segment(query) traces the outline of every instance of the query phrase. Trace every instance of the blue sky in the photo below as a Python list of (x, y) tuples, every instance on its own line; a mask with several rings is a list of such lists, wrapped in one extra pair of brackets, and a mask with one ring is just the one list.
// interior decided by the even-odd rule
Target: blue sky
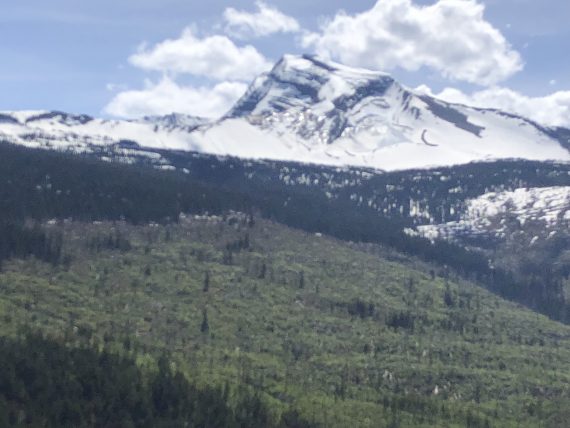
[[(181, 65), (195, 54), (190, 52), (173, 66), (171, 57), (165, 60), (159, 44), (166, 40), (179, 41), (172, 48), (183, 47), (183, 43), (215, 47), (215, 35), (235, 45), (240, 56), (245, 45), (256, 51), (258, 69), (262, 70), (285, 53), (317, 52), (351, 65), (387, 70), (410, 88), (424, 85), (423, 89), (450, 100), (507, 108), (531, 115), (535, 109), (555, 109), (556, 124), (570, 124), (570, 27), (567, 23), (570, 7), (569, 0), (463, 0), (267, 0), (261, 5), (253, 0), (226, 1), (160, 0), (101, 0), (94, 2), (71, 0), (27, 0), (3, 4), (0, 19), (0, 74), (0, 110), (54, 109), (101, 116), (164, 113), (170, 109), (195, 114), (200, 113), (196, 100), (208, 95), (216, 87), (217, 104), (206, 107), (206, 113), (215, 114), (238, 95), (250, 78), (247, 74), (235, 80), (229, 74), (212, 79), (209, 70), (216, 70), (216, 57), (199, 70)], [(389, 3), (403, 8), (418, 25), (435, 27), (432, 38), (457, 27), (469, 28), (468, 17), (457, 17), (464, 10), (485, 5), (484, 15), (455, 47), (444, 40), (440, 47), (415, 39), (418, 28), (404, 28), (390, 51), (384, 39), (377, 41), (374, 24), (402, 29), (408, 22), (390, 22), (391, 16), (383, 7)], [(282, 32), (266, 34), (238, 20), (249, 14), (260, 13), (261, 8), (280, 13), (279, 19), (286, 19)], [(347, 40), (347, 34), (368, 44), (358, 55), (353, 52), (353, 44), (338, 49), (339, 41)], [(462, 58), (462, 43), (471, 46), (473, 41), (481, 43), (470, 58)], [(351, 28), (359, 29), (366, 22), (372, 23), (368, 34), (353, 35)], [(411, 54), (400, 56), (398, 46), (410, 47)], [(228, 8), (232, 8), (239, 18), (228, 18)], [(456, 28), (451, 42), (462, 37)], [(162, 98), (156, 99), (158, 90), (163, 90)], [(453, 13), (448, 23), (446, 10)]]

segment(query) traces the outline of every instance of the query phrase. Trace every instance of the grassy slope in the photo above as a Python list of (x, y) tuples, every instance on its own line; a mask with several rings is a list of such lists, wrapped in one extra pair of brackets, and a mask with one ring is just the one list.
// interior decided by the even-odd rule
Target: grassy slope
[[(108, 342), (120, 350), (128, 343), (152, 354), (168, 348), (185, 372), (204, 383), (245, 383), (262, 388), (277, 410), (284, 403), (295, 403), (304, 413), (328, 426), (382, 426), (399, 422), (404, 426), (464, 426), (469, 413), (481, 421), (490, 420), (493, 426), (539, 426), (539, 420), (551, 427), (568, 416), (570, 373), (570, 328), (504, 300), (472, 284), (430, 275), (430, 267), (389, 253), (379, 256), (332, 239), (310, 235), (260, 220), (255, 226), (211, 220), (191, 220), (172, 227), (68, 224), (51, 228), (65, 228), (65, 251), (74, 258), (68, 271), (31, 260), (9, 262), (0, 275), (0, 315), (2, 334), (15, 334), (22, 323), (53, 333)], [(124, 252), (87, 250), (87, 241), (109, 234), (114, 227), (130, 240), (133, 248)], [(393, 328), (395, 316), (415, 316), (415, 327)], [(226, 245), (244, 240), (247, 234), (250, 248), (232, 252), (230, 262)], [(205, 310), (210, 331), (201, 332)], [(210, 277), (208, 291), (204, 291), (206, 271)], [(390, 411), (391, 407), (407, 407), (408, 411)]]

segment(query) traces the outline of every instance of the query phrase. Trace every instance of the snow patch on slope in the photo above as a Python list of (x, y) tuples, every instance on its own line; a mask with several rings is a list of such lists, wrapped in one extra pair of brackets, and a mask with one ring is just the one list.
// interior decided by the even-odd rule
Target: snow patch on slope
[(491, 192), (466, 202), (466, 206), (458, 221), (435, 225), (418, 226), (417, 229), (420, 235), (430, 239), (453, 239), (458, 237), (493, 236), (501, 238), (512, 228), (513, 222), (519, 228), (535, 223), (548, 230), (562, 226), (567, 228), (570, 221), (570, 186), (563, 186), (559, 187), (535, 188), (521, 188), (511, 192)]

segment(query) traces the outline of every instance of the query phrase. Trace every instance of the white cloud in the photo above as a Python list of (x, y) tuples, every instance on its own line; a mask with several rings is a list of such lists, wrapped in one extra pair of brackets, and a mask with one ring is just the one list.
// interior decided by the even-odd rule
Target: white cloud
[(491, 85), (506, 79), (523, 68), (520, 55), (509, 44), (503, 35), (484, 18), (484, 6), (476, 0), (440, 0), (429, 6), (417, 6), (410, 0), (379, 0), (371, 10), (355, 15), (340, 12), (331, 20), (322, 25), (319, 33), (310, 33), (303, 36), (303, 47), (314, 49), (320, 55), (334, 59), (349, 65), (386, 70), (398, 67), (411, 71), (415, 71), (425, 66), (436, 70), (447, 78), (485, 85)]
[(182, 73), (205, 77), (218, 80), (249, 80), (270, 68), (271, 64), (251, 45), (239, 47), (227, 37), (218, 35), (202, 38), (196, 37), (191, 29), (187, 27), (178, 39), (169, 39), (159, 43), (150, 49), (141, 46), (138, 52), (129, 58), (130, 63), (142, 69), (160, 71), (170, 73)]
[(231, 107), (246, 91), (248, 85), (238, 82), (226, 82), (220, 83), (212, 88), (204, 87), (197, 88), (179, 85), (168, 77), (164, 77), (158, 84), (147, 81), (144, 89), (124, 91), (115, 96), (105, 109), (106, 113), (117, 117), (134, 118), (149, 115), (165, 115), (173, 112), (212, 118), (219, 118), (228, 111)]
[[(186, 28), (179, 38), (166, 40), (151, 47), (141, 46), (136, 54), (128, 58), (131, 64), (144, 70), (160, 71), (164, 75), (158, 83), (147, 81), (144, 88), (139, 90), (127, 90), (113, 86), (108, 86), (108, 90), (120, 90), (105, 108), (106, 113), (114, 116), (132, 118), (148, 115), (163, 115), (175, 112), (214, 118), (218, 118), (228, 111), (232, 106), (246, 91), (247, 87), (245, 83), (271, 67), (271, 63), (252, 46), (238, 46), (227, 37), (218, 35), (202, 38), (195, 36), (191, 28)], [(180, 74), (193, 75), (220, 82), (214, 86), (209, 85), (198, 87), (178, 84), (174, 77)]]
[(107, 91), (112, 92), (123, 91), (127, 89), (127, 86), (123, 84), (121, 84), (107, 83), (106, 86)]
[(301, 31), (299, 23), (292, 17), (286, 15), (277, 9), (272, 7), (259, 0), (256, 4), (258, 11), (255, 13), (250, 13), (243, 11), (239, 11), (233, 8), (227, 8), (224, 13), (224, 19), (226, 23), (226, 32), (235, 37), (245, 38), (250, 37), (261, 37), (270, 35), (276, 33), (293, 33)]
[(570, 127), (570, 91), (563, 91), (555, 92), (549, 95), (540, 97), (529, 97), (511, 89), (500, 87), (494, 87), (468, 94), (454, 88), (446, 88), (442, 92), (435, 94), (426, 86), (422, 86), (416, 89), (417, 91), (429, 94), (452, 103), (459, 103), (467, 105), (485, 108), (493, 108), (520, 115), (526, 117), (544, 125), (551, 126), (559, 126)]

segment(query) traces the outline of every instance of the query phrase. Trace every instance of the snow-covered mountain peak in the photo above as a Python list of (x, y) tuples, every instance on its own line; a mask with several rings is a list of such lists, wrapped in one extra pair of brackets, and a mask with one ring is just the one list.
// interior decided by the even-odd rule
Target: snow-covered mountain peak
[[(448, 103), (404, 87), (386, 73), (351, 68), (312, 56), (297, 56), (285, 55), (272, 70), (256, 79), (245, 94), (224, 118), (207, 129), (193, 133), (196, 143), (212, 147), (220, 154), (230, 146), (233, 154), (241, 156), (372, 167), (390, 170), (461, 164), (467, 162), (511, 158), (570, 161), (570, 154), (557, 133), (516, 115)], [(238, 134), (244, 137), (240, 145), (234, 138)]]
[(24, 110), (20, 111), (0, 111), (0, 123), (11, 123), (15, 124), (19, 123), (21, 124), (25, 124), (29, 118), (35, 117), (44, 114), (49, 113), (48, 111), (40, 110)]
[(380, 95), (396, 82), (388, 75), (384, 73), (360, 69), (353, 69), (336, 63), (325, 61), (315, 56), (305, 55), (301, 56), (285, 55), (274, 67), (269, 73), (265, 73), (254, 81), (248, 91), (230, 112), (227, 116), (233, 118), (251, 115), (265, 115), (275, 112), (279, 112), (292, 108), (299, 108), (310, 109), (321, 114), (326, 114), (337, 108), (343, 109), (346, 105), (371, 94)]
[(133, 121), (136, 122), (161, 126), (168, 129), (185, 128), (190, 131), (195, 129), (200, 126), (205, 125), (211, 122), (211, 120), (206, 118), (195, 116), (178, 113), (172, 113), (164, 116), (146, 116), (141, 119)]
[(92, 145), (111, 146), (126, 140), (148, 148), (185, 150), (247, 158), (281, 160), (343, 166), (358, 166), (389, 170), (396, 170), (465, 164), (470, 162), (509, 159), (552, 160), (570, 162), (570, 130), (546, 128), (514, 114), (447, 103), (405, 87), (385, 73), (348, 67), (313, 56), (298, 56), (286, 55), (270, 71), (259, 76), (226, 116), (214, 121), (178, 114), (127, 121), (95, 119), (88, 116), (45, 111), (0, 113), (0, 139), (29, 146), (85, 151)]
[(294, 79), (299, 75), (303, 75), (308, 78), (326, 82), (333, 76), (341, 78), (356, 85), (364, 82), (381, 78), (391, 78), (388, 74), (381, 72), (364, 69), (348, 67), (338, 63), (324, 59), (314, 55), (304, 55), (300, 56), (290, 55), (284, 55), (278, 63), (274, 67), (270, 74), (285, 80)]
[(80, 124), (84, 124), (89, 122), (94, 119), (87, 115), (76, 115), (58, 111), (36, 110), (23, 110), (25, 111), (5, 112), (0, 112), (0, 123), (8, 123), (24, 125), (36, 122), (45, 122), (61, 124), (69, 126)]
[(372, 129), (372, 132), (389, 135), (391, 140), (399, 140), (399, 130), (388, 129), (383, 125), (392, 119), (382, 117), (375, 121), (374, 116), (378, 113), (383, 117), (385, 110), (392, 106), (399, 107), (410, 95), (392, 77), (384, 73), (346, 67), (337, 63), (327, 62), (315, 56), (297, 56), (285, 55), (275, 66), (272, 71), (261, 76), (252, 84), (247, 92), (224, 119), (244, 119), (253, 126), (285, 136), (301, 139), (310, 149), (330, 145), (340, 138), (350, 138), (353, 133), (364, 128), (370, 130), (377, 123), (381, 123), (381, 129)]

